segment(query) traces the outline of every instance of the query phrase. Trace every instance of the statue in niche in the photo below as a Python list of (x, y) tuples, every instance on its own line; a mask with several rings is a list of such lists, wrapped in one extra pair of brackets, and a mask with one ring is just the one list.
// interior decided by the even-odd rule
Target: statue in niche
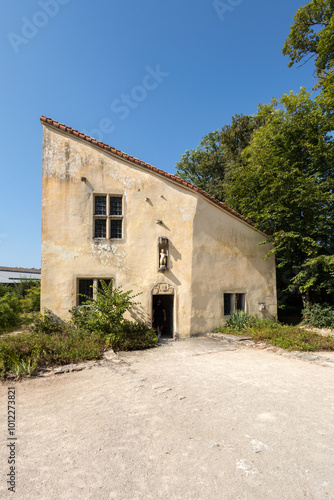
[(160, 260), (159, 262), (160, 268), (166, 268), (167, 266), (167, 254), (165, 253), (165, 249), (162, 248), (160, 252)]

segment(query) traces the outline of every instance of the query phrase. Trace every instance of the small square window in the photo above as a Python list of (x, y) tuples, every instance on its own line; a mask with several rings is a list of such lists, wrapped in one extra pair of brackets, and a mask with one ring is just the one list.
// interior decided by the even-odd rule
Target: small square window
[(224, 316), (228, 316), (232, 314), (234, 312), (239, 310), (244, 311), (245, 311), (245, 293), (224, 293)]

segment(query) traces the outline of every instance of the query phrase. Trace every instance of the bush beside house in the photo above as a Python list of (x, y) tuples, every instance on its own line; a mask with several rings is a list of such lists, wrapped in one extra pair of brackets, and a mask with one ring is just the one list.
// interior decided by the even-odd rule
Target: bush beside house
[[(101, 358), (103, 351), (108, 348), (112, 348), (116, 351), (123, 350), (146, 349), (157, 345), (157, 336), (155, 331), (143, 323), (132, 322), (124, 319), (123, 314), (135, 305), (131, 292), (124, 292), (119, 288), (114, 289), (102, 282), (102, 289), (97, 291), (97, 300), (88, 299), (81, 307), (73, 309), (70, 321), (63, 321), (50, 311), (45, 311), (26, 332), (11, 336), (5, 335), (0, 338), (0, 374), (3, 379), (11, 373), (18, 377), (25, 375), (32, 375), (38, 367), (45, 367), (54, 364), (62, 365), (87, 360)], [(35, 303), (35, 290), (25, 295), (23, 302), (26, 307), (33, 307)]]

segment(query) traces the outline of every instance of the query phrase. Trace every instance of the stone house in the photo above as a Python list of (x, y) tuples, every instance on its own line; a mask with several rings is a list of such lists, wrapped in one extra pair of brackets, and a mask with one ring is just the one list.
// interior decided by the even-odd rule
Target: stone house
[(42, 115), (43, 133), (43, 175), (41, 307), (49, 309), (62, 318), (68, 318), (70, 309), (82, 301), (82, 294), (93, 296), (101, 280), (113, 280), (115, 286), (141, 294), (138, 298), (140, 304), (131, 314), (133, 319), (142, 320), (150, 324), (155, 303), (160, 298), (167, 315), (163, 334), (173, 337), (195, 335), (211, 331), (225, 320), (236, 309), (272, 318), (277, 315), (275, 260), (273, 256), (267, 259), (268, 245), (257, 245), (267, 237), (255, 230), (251, 222), (190, 183), (163, 171)]

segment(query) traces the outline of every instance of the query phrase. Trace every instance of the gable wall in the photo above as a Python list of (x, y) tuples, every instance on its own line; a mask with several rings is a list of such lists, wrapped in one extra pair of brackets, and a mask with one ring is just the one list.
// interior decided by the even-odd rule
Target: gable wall
[[(191, 285), (192, 233), (192, 223), (197, 203), (197, 197), (164, 179), (101, 151), (92, 146), (70, 137), (45, 125), (44, 131), (43, 180), (42, 259), (42, 308), (47, 308), (63, 318), (69, 317), (68, 311), (76, 304), (76, 278), (81, 277), (115, 278), (116, 286), (142, 293), (137, 300), (143, 304), (136, 313), (138, 318), (150, 321), (151, 313), (151, 295), (153, 286), (158, 283), (167, 283), (174, 287), (177, 305), (176, 324), (180, 336), (191, 329), (188, 308)], [(125, 237), (123, 241), (116, 240), (97, 242), (93, 240), (93, 194), (122, 194), (124, 201), (124, 227)], [(166, 273), (158, 272), (158, 239), (160, 235), (169, 238), (170, 268)], [(155, 220), (163, 220), (163, 225), (157, 224)], [(81, 180), (82, 176), (86, 177), (86, 183)]]

